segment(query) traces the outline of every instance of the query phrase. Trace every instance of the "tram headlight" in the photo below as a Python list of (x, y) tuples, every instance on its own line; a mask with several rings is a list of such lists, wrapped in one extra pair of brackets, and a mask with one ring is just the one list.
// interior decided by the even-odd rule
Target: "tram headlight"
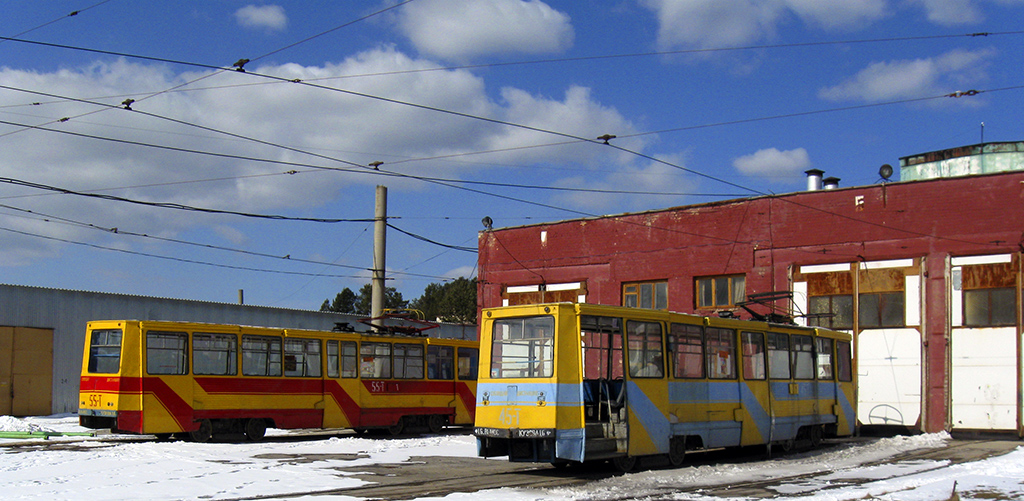
[(546, 398), (544, 392), (539, 392), (538, 397), (537, 404), (540, 408), (546, 405)]
[(486, 406), (487, 405), (489, 405), (489, 392), (484, 391), (482, 397), (482, 404)]

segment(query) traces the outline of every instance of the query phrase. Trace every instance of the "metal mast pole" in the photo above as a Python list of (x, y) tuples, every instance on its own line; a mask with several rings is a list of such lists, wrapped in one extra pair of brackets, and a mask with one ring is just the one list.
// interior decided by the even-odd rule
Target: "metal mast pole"
[(377, 318), (383, 315), (385, 291), (386, 232), (387, 218), (387, 188), (379, 184), (376, 189), (374, 248), (371, 293), (371, 318)]

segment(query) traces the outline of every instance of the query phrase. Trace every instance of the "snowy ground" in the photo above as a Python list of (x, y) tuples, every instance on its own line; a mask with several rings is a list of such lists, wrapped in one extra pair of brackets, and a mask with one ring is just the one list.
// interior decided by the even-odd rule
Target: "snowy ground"
[[(475, 456), (475, 438), (463, 434), (391, 440), (350, 436), (319, 440), (252, 443), (133, 442), (121, 443), (54, 437), (39, 443), (73, 441), (82, 446), (68, 450), (9, 448), (0, 447), (0, 482), (3, 499), (153, 499), (218, 499), (259, 496), (272, 499), (274, 495), (358, 486), (366, 483), (337, 468), (406, 462), (413, 456)], [(677, 486), (719, 486), (804, 473), (812, 476), (778, 487), (775, 499), (940, 501), (948, 499), (955, 479), (962, 499), (1024, 499), (1024, 446), (1004, 456), (955, 465), (932, 461), (891, 462), (883, 466), (865, 467), (860, 464), (884, 459), (906, 451), (943, 446), (949, 437), (943, 433), (908, 437), (896, 437), (768, 461), (695, 466), (639, 472), (594, 482), (582, 487), (536, 490), (503, 489), (450, 495), (445, 500), (573, 500), (656, 496), (685, 500), (722, 499), (708, 494), (672, 494)], [(0, 431), (82, 431), (73, 415), (18, 419), (0, 415)], [(359, 498), (340, 496), (309, 496), (308, 500), (350, 500)], [(300, 462), (290, 458), (315, 455), (316, 461)], [(18, 442), (26, 440), (0, 439), (0, 444)]]

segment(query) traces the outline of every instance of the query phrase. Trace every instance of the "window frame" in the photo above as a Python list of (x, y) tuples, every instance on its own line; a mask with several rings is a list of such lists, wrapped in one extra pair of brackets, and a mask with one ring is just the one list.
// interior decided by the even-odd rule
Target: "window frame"
[[(810, 335), (798, 334), (792, 334), (790, 338), (791, 372), (791, 378), (795, 380), (814, 380), (816, 375), (817, 363), (814, 351), (814, 337)], [(806, 344), (802, 341), (806, 340)]]
[[(313, 377), (318, 378), (322, 377), (322, 344), (320, 339), (302, 338), (284, 338), (283, 347), (283, 372), (285, 377)], [(299, 346), (299, 350), (293, 349)]]
[(422, 344), (410, 343), (396, 343), (392, 344), (392, 360), (393, 378), (398, 379), (423, 379), (425, 375), (424, 357), (425, 351)]
[(680, 323), (671, 323), (669, 330), (669, 348), (673, 365), (672, 371), (675, 378), (696, 379), (704, 379), (706, 371), (705, 365), (704, 332), (704, 327), (700, 325)]
[(664, 362), (664, 343), (663, 328), (661, 322), (636, 320), (626, 320), (626, 341), (629, 378), (652, 379), (659, 379), (665, 377)]
[(442, 380), (449, 381), (454, 379), (455, 375), (455, 347), (444, 345), (428, 345), (426, 350), (427, 364), (427, 378), (431, 380)]
[[(966, 288), (961, 291), (962, 297), (962, 323), (964, 327), (1002, 327), (1017, 326), (1017, 286), (1008, 287)], [(987, 299), (984, 305), (985, 322), (977, 322), (977, 313), (972, 312), (969, 308), (971, 303), (968, 299), (969, 295), (973, 296), (983, 294)], [(1001, 314), (1007, 318), (997, 319), (998, 313), (994, 307), (996, 303), (994, 293), (1011, 294), (1012, 298), (1008, 305), (1002, 305), (1006, 310)]]
[[(376, 341), (362, 341), (359, 346), (360, 378), (365, 379), (391, 379), (392, 375), (392, 343)], [(380, 364), (377, 360), (381, 360)]]
[[(740, 336), (742, 376), (743, 380), (766, 380), (768, 375), (767, 354), (765, 336), (763, 332), (741, 331)], [(748, 353), (748, 347), (759, 348), (759, 351)]]
[[(695, 277), (694, 301), (696, 309), (719, 309), (736, 308), (739, 303), (746, 300), (745, 285), (745, 274), (730, 274), (713, 276)], [(720, 302), (719, 291), (722, 280), (726, 281), (725, 286), (728, 292), (728, 296), (724, 302)], [(737, 294), (742, 291), (741, 295)]]
[[(281, 336), (274, 336), (250, 334), (243, 334), (241, 343), (242, 363), (242, 375), (254, 377), (280, 377), (283, 373), (283, 344)], [(261, 349), (253, 348), (252, 343), (265, 343), (265, 347)], [(254, 358), (254, 354), (266, 357), (261, 360)], [(252, 367), (258, 363), (260, 367)], [(254, 372), (254, 368), (259, 370)]]
[[(197, 375), (230, 376), (238, 376), (238, 340), (237, 335), (230, 333), (200, 332), (192, 332), (192, 374)], [(200, 340), (206, 341), (208, 339), (212, 344), (221, 341), (228, 341), (227, 347), (221, 348), (215, 345), (208, 348), (197, 348), (197, 345), (201, 345)], [(221, 363), (225, 364), (223, 368), (218, 367)], [(214, 354), (211, 359), (208, 354)], [(223, 354), (222, 361), (219, 354)]]
[(624, 282), (621, 286), (622, 305), (628, 307), (661, 310), (668, 310), (668, 280), (655, 280), (653, 281)]
[[(854, 316), (855, 311), (853, 303), (854, 298), (853, 294), (830, 294), (828, 295), (817, 295), (808, 297), (808, 312), (810, 316), (807, 319), (808, 326), (824, 327), (833, 330), (853, 330)], [(836, 318), (842, 320), (843, 316), (837, 315), (835, 306), (838, 298), (849, 299), (849, 307), (848, 314), (849, 324), (837, 323)], [(815, 300), (828, 299), (828, 311), (815, 311)], [(815, 314), (824, 314), (824, 316), (814, 317)]]
[[(526, 317), (513, 317), (497, 319), (492, 324), (492, 333), (490, 374), (492, 378), (502, 379), (549, 378), (554, 377), (554, 341), (555, 319), (553, 315), (538, 315)], [(460, 360), (459, 373), (463, 372), (462, 361)]]
[[(179, 331), (148, 330), (145, 334), (146, 346), (146, 374), (151, 375), (159, 375), (168, 376), (189, 374), (189, 336), (187, 332)], [(159, 360), (163, 357), (154, 356), (166, 352), (171, 352), (170, 358), (165, 361), (175, 364), (173, 368), (154, 372), (153, 359)], [(181, 344), (177, 347), (155, 346), (153, 342), (156, 338), (164, 341), (174, 339), (179, 340)], [(178, 353), (175, 357), (173, 353)]]
[[(788, 333), (772, 332), (768, 332), (766, 338), (766, 352), (768, 353), (769, 373), (769, 379), (776, 380), (788, 380), (792, 379), (792, 359), (790, 346), (790, 337)], [(778, 342), (772, 343), (779, 340), (785, 340), (785, 348), (780, 350)], [(782, 358), (778, 357), (775, 353), (781, 353), (785, 355)], [(784, 377), (780, 372), (783, 368), (786, 371)], [(773, 344), (776, 344), (773, 350)]]
[[(87, 371), (94, 374), (115, 374), (120, 372), (121, 351), (123, 343), (123, 330), (118, 327), (113, 329), (102, 329), (92, 330), (90, 336), (90, 346), (89, 359)], [(117, 333), (117, 339), (116, 344), (110, 341), (112, 333)], [(102, 344), (97, 343), (97, 339), (102, 338)]]
[[(727, 380), (738, 380), (738, 372), (736, 368), (736, 329), (715, 327), (706, 327), (704, 332), (705, 336), (705, 358), (707, 366), (706, 371), (708, 379)], [(727, 356), (723, 358), (721, 354), (725, 352)]]

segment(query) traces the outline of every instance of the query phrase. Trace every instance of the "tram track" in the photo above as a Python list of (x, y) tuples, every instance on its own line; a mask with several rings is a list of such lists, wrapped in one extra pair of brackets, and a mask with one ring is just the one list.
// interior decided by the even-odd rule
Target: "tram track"
[[(952, 464), (975, 461), (1006, 453), (1016, 448), (1020, 442), (993, 440), (950, 441), (945, 447), (912, 451), (835, 470), (822, 470), (764, 479), (725, 483), (682, 481), (677, 484), (637, 487), (626, 493), (603, 492), (596, 483), (620, 475), (611, 468), (593, 467), (555, 468), (551, 466), (471, 458), (415, 457), (406, 462), (339, 469), (371, 483), (356, 487), (301, 491), (234, 498), (230, 501), (297, 498), (305, 496), (339, 495), (370, 499), (403, 500), (504, 488), (543, 490), (557, 488), (577, 487), (587, 491), (587, 499), (596, 501), (669, 500), (680, 494), (693, 493), (714, 497), (759, 499), (775, 497), (781, 493), (779, 487), (812, 482), (820, 485), (806, 495), (831, 491), (863, 483), (911, 476), (948, 467)], [(845, 470), (927, 460), (936, 461), (935, 466), (917, 467), (910, 471), (895, 470), (887, 477), (849, 478), (839, 481), (815, 482), (818, 478)], [(765, 461), (763, 454), (747, 452), (712, 452), (696, 454), (684, 468), (728, 462), (743, 464)], [(835, 444), (819, 450), (825, 452), (843, 444)]]

